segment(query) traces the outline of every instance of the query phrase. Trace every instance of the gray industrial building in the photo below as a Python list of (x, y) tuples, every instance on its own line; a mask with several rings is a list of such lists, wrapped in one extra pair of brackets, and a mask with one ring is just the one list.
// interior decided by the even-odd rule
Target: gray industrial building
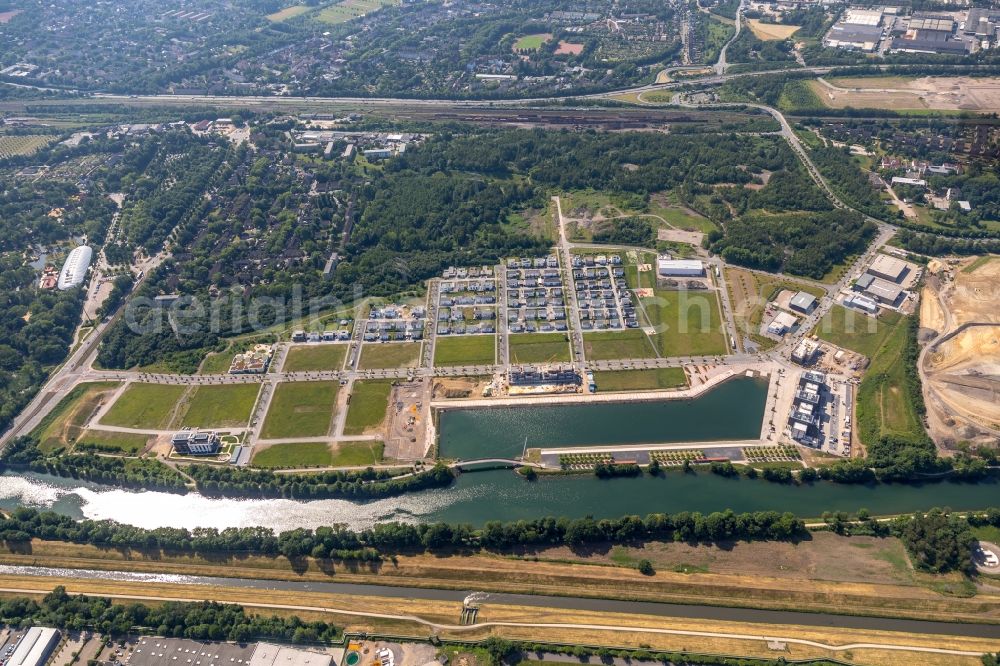
[(28, 629), (18, 642), (10, 658), (6, 663), (6, 666), (43, 666), (52, 654), (60, 639), (60, 634), (57, 629), (44, 627), (33, 627)]

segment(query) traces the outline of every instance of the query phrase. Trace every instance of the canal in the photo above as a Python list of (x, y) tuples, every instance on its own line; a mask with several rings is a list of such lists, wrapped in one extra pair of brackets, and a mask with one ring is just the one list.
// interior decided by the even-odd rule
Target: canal
[(979, 483), (936, 482), (923, 484), (840, 485), (824, 481), (802, 486), (777, 484), (761, 480), (729, 479), (703, 471), (691, 475), (673, 471), (661, 478), (648, 477), (602, 480), (590, 475), (543, 477), (531, 483), (508, 470), (463, 473), (451, 487), (365, 502), (343, 500), (219, 499), (192, 493), (183, 495), (150, 491), (140, 492), (33, 474), (6, 474), (0, 477), (0, 509), (28, 506), (49, 509), (77, 518), (109, 519), (142, 527), (195, 527), (264, 526), (279, 530), (341, 523), (358, 530), (385, 521), (423, 522), (444, 521), (480, 525), (489, 520), (508, 521), (550, 516), (613, 518), (629, 514), (689, 511), (709, 512), (730, 509), (736, 512), (764, 510), (791, 511), (801, 517), (818, 517), (825, 511), (855, 511), (863, 507), (876, 514), (894, 514), (945, 506), (955, 510), (981, 509), (999, 503), (1000, 483), (995, 476)]
[(768, 379), (741, 376), (729, 380), (694, 399), (490, 408), (442, 410), (439, 420), (439, 448), (441, 457), (467, 460), (479, 458), (520, 456), (527, 442), (527, 448), (574, 446), (594, 446), (755, 439), (759, 437), (767, 397)]

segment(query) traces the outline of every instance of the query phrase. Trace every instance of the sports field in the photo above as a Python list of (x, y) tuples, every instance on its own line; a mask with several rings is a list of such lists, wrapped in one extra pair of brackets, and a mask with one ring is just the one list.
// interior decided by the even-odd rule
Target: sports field
[(316, 20), (324, 23), (333, 24), (343, 23), (378, 10), (383, 7), (401, 4), (401, 0), (343, 0), (322, 9), (316, 16)]
[(359, 380), (354, 383), (345, 422), (344, 435), (359, 435), (370, 429), (379, 427), (385, 421), (392, 384), (392, 380)]
[(376, 343), (363, 345), (359, 365), (360, 369), (398, 368), (409, 367), (415, 367), (418, 363), (422, 344), (418, 342), (401, 342), (399, 343)]
[(349, 345), (345, 344), (320, 344), (308, 346), (293, 346), (289, 349), (282, 368), (282, 372), (325, 371), (339, 370), (343, 368)]
[(514, 51), (536, 51), (545, 43), (552, 39), (553, 35), (550, 33), (537, 33), (523, 36), (516, 40), (512, 47)]
[(476, 365), (492, 365), (495, 361), (496, 337), (492, 335), (472, 335), (470, 336), (450, 336), (437, 338), (434, 353), (434, 365), (439, 366)]
[(327, 381), (315, 382), (282, 382), (276, 388), (261, 431), (261, 439), (276, 439), (298, 437), (320, 437), (329, 434), (334, 413), (338, 386), (337, 382)]
[(310, 7), (306, 5), (291, 5), (267, 16), (267, 20), (274, 22), (281, 22), (302, 14), (309, 11)]
[(540, 333), (536, 334), (517, 334), (509, 336), (509, 355), (511, 363), (546, 363), (569, 362), (571, 358), (568, 336), (563, 333)]

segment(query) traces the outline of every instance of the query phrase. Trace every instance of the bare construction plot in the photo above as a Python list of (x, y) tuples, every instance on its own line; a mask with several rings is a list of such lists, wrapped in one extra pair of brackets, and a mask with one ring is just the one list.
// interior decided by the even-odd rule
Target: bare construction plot
[(811, 83), (813, 90), (826, 106), (833, 108), (870, 108), (894, 110), (962, 110), (992, 112), (1000, 110), (1000, 77), (971, 78), (967, 77), (923, 77), (912, 79), (900, 77), (874, 77), (866, 78), (819, 79)]

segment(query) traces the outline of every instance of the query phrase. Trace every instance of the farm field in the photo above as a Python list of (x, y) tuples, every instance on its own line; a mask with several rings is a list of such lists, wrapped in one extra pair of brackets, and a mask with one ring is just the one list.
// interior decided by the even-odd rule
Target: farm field
[(828, 314), (821, 319), (814, 331), (820, 338), (840, 347), (862, 354), (872, 360), (893, 333), (902, 318), (899, 313), (890, 311), (884, 312), (877, 320), (839, 305), (834, 305)]
[(417, 367), (421, 348), (421, 342), (402, 342), (400, 343), (384, 343), (364, 344), (359, 361), (359, 369), (399, 368), (404, 367)]
[(496, 358), (496, 337), (492, 335), (468, 335), (466, 336), (455, 336), (439, 337), (435, 343), (434, 356), (434, 365), (439, 366), (476, 365), (490, 365), (494, 363)]
[(604, 331), (584, 333), (583, 338), (586, 358), (590, 360), (612, 360), (628, 358), (655, 358), (656, 354), (646, 335), (640, 329), (628, 329), (617, 331)]
[(656, 298), (645, 298), (641, 300), (650, 326), (659, 331), (650, 337), (660, 356), (669, 357), (725, 354), (729, 350), (723, 329), (718, 294), (713, 291), (674, 291), (658, 290)]
[(333, 457), (330, 444), (323, 442), (303, 442), (301, 443), (293, 443), (275, 444), (262, 449), (254, 455), (251, 464), (255, 467), (267, 469), (274, 469), (308, 467), (325, 467), (331, 465)]
[(323, 8), (316, 16), (316, 20), (324, 23), (333, 24), (343, 23), (378, 10), (385, 6), (401, 5), (401, 0), (343, 0)]
[(359, 380), (354, 383), (344, 426), (344, 435), (359, 435), (370, 429), (380, 427), (386, 418), (389, 399), (392, 388), (392, 380)]
[(0, 159), (13, 156), (30, 155), (36, 152), (53, 141), (54, 137), (46, 135), (0, 135)]
[(69, 447), (81, 435), (88, 419), (113, 392), (120, 385), (110, 382), (83, 383), (74, 388), (46, 417), (31, 434), (39, 440), (39, 448), (44, 452), (49, 453), (61, 447)]
[(284, 8), (265, 17), (270, 21), (275, 22), (281, 22), (300, 15), (309, 11), (310, 7), (306, 5), (294, 5)]
[(321, 437), (329, 434), (334, 412), (338, 387), (337, 382), (327, 381), (315, 382), (282, 382), (276, 388), (261, 431), (261, 439), (274, 439), (298, 437)]
[(100, 421), (105, 425), (146, 430), (163, 430), (168, 428), (175, 415), (178, 404), (187, 390), (187, 386), (133, 383), (124, 392)]
[(509, 358), (512, 363), (544, 363), (569, 362), (571, 358), (568, 336), (563, 333), (539, 333), (537, 334), (516, 334), (508, 336), (509, 346)]
[(290, 346), (281, 371), (286, 372), (323, 371), (338, 370), (342, 369), (347, 355), (349, 344), (333, 344), (326, 343), (310, 346)]
[(185, 396), (185, 405), (181, 407), (182, 413), (174, 421), (176, 427), (223, 428), (243, 427), (248, 423), (261, 385), (255, 383), (239, 384), (204, 386), (197, 386)]
[(748, 22), (752, 32), (759, 39), (766, 41), (778, 41), (786, 39), (790, 37), (799, 30), (801, 26), (764, 23), (758, 19), (749, 19)]
[(683, 368), (678, 367), (664, 368), (615, 371), (595, 372), (595, 381), (599, 392), (658, 390), (687, 387), (687, 379)]

